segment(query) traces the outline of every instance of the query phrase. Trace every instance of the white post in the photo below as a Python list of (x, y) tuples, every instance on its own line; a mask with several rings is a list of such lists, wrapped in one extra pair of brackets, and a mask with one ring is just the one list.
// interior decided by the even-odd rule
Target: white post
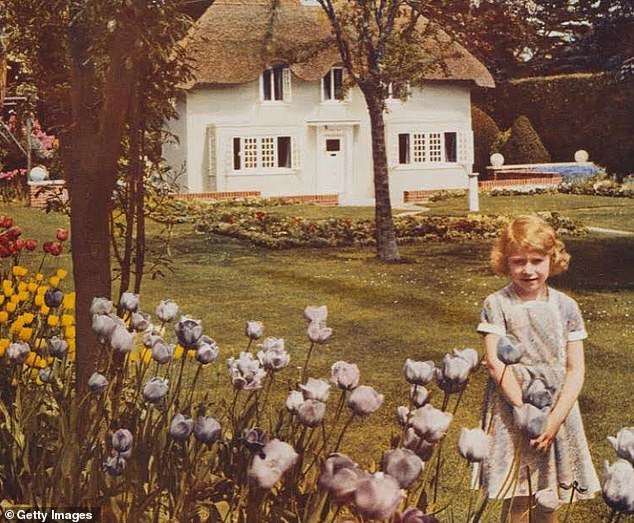
[(479, 173), (475, 172), (474, 174), (473, 172), (468, 174), (468, 198), (469, 212), (479, 212), (479, 197), (478, 190), (479, 192), (478, 181)]

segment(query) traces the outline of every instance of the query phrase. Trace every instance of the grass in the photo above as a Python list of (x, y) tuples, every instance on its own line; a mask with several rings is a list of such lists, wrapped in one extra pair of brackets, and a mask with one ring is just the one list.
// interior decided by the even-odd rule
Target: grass
[[(372, 385), (387, 397), (384, 405), (378, 412), (362, 422), (357, 422), (342, 448), (367, 468), (378, 462), (396, 430), (394, 415), (396, 406), (406, 404), (408, 388), (400, 373), (404, 358), (440, 360), (447, 351), (468, 346), (480, 348), (481, 341), (475, 330), (483, 297), (506, 283), (487, 268), (489, 242), (436, 243), (402, 246), (403, 263), (385, 265), (377, 262), (371, 249), (305, 249), (270, 251), (223, 237), (199, 237), (187, 225), (176, 227), (172, 246), (175, 276), (143, 282), (142, 307), (152, 312), (158, 300), (171, 298), (181, 305), (182, 312), (202, 319), (206, 333), (218, 341), (222, 359), (237, 353), (247, 345), (243, 334), (244, 320), (257, 319), (265, 323), (265, 335), (285, 338), (294, 365), (302, 365), (308, 348), (302, 311), (306, 305), (329, 305), (329, 325), (336, 331), (330, 343), (315, 350), (310, 374), (327, 378), (331, 363), (341, 359), (359, 364), (363, 384)], [(628, 395), (634, 372), (634, 237), (591, 236), (566, 240), (573, 259), (571, 270), (551, 283), (579, 301), (591, 336), (586, 345), (587, 379), (580, 401), (590, 447), (599, 475), (603, 461), (616, 459), (605, 437), (632, 423), (634, 411)], [(527, 197), (481, 197), (483, 213), (514, 213), (538, 210), (559, 210), (565, 215), (591, 218), (584, 224), (632, 230), (634, 207), (632, 200), (566, 195), (544, 195)], [(447, 501), (466, 494), (468, 473), (454, 449), (459, 428), (477, 426), (486, 376), (482, 369), (470, 383), (445, 445), (441, 499)], [(38, 238), (52, 234), (65, 218), (13, 206), (0, 212), (12, 214), (27, 233), (37, 231)], [(601, 500), (578, 504), (568, 522), (592, 522), (604, 520), (608, 511)], [(371, 216), (369, 209), (322, 209), (304, 206), (283, 206), (275, 211), (320, 216), (343, 213)], [(430, 204), (433, 214), (463, 214), (466, 201), (451, 199)], [(291, 368), (282, 377), (291, 388), (298, 374)], [(441, 400), (438, 393), (432, 402), (438, 407)], [(495, 521), (492, 511), (484, 521)], [(224, 372), (224, 364), (218, 364), (218, 372)]]

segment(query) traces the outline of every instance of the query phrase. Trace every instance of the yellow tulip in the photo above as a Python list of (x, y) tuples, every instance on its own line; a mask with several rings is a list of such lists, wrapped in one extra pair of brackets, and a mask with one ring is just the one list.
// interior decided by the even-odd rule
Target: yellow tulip
[(67, 340), (74, 339), (76, 335), (76, 327), (71, 325), (64, 328), (64, 334), (67, 339)]
[(62, 326), (66, 327), (74, 325), (75, 321), (75, 320), (74, 316), (67, 314), (63, 314), (61, 318), (61, 322)]
[(23, 324), (21, 320), (17, 320), (13, 321), (9, 329), (10, 334), (15, 334), (19, 332), (23, 327)]
[(39, 337), (41, 338), (36, 338), (33, 344), (33, 348), (37, 351), (41, 351), (43, 349), (47, 346), (47, 340), (44, 338)]
[(30, 282), (27, 286), (27, 290), (32, 293), (36, 291), (38, 287), (37, 283), (33, 282)]
[(56, 272), (57, 277), (61, 279), (65, 278), (68, 273), (67, 272), (67, 271), (61, 268), (58, 268)]
[(20, 298), (18, 294), (13, 294), (10, 298), (10, 302), (16, 304), (20, 302)]
[(32, 328), (23, 327), (19, 332), (18, 335), (19, 339), (26, 342), (30, 340), (32, 336), (33, 332)]
[(10, 296), (14, 293), (13, 289), (12, 282), (8, 280), (3, 280), (2, 285), (3, 292), (5, 296)]
[(49, 287), (45, 285), (42, 285), (38, 287), (37, 292), (38, 295), (42, 295), (43, 296), (45, 294)]
[(53, 276), (49, 278), (49, 284), (53, 287), (58, 287), (60, 282), (60, 278), (56, 276)]
[(35, 298), (34, 300), (34, 304), (39, 307), (43, 305), (44, 303), (44, 297), (42, 294), (38, 294)]
[(184, 351), (183, 347), (180, 345), (176, 345), (174, 353), (174, 358), (176, 359), (180, 359), (183, 357)]
[(0, 294), (0, 305), (2, 305), (3, 304), (5, 300), (5, 296), (4, 294)]
[(25, 361), (24, 359), (24, 364), (30, 367), (34, 367), (36, 363), (38, 356), (35, 352), (29, 352), (27, 355)]
[(0, 324), (6, 322), (8, 319), (8, 312), (3, 310), (4, 311), (0, 311)]
[(76, 292), (70, 292), (65, 295), (63, 299), (63, 307), (66, 309), (74, 309), (75, 307)]
[(74, 355), (76, 351), (76, 343), (74, 338), (70, 339), (67, 339), (68, 348), (69, 356), (70, 354)]
[(39, 282), (43, 281), (44, 277), (45, 276), (41, 273), (37, 273), (35, 277), (35, 279), (38, 283)]
[(40, 308), (40, 313), (43, 315), (48, 315), (50, 309), (46, 304), (42, 304)]
[(22, 292), (26, 291), (28, 286), (27, 285), (25, 282), (19, 282), (17, 287), (18, 291), (18, 292)]
[(56, 327), (58, 325), (59, 321), (59, 316), (55, 315), (49, 315), (47, 319), (47, 324), (52, 327)]
[(19, 301), (25, 302), (26, 301), (30, 298), (30, 293), (26, 291), (21, 291), (20, 293), (19, 291), (18, 297)]
[(6, 338), (0, 338), (0, 358), (4, 356), (5, 352), (10, 343), (10, 340)]
[(27, 312), (22, 315), (24, 325), (28, 325), (33, 322), (33, 321), (35, 317), (33, 313)]
[(25, 276), (28, 272), (28, 269), (24, 267), (16, 265), (17, 266), (13, 266), (12, 271), (13, 275), (17, 277), (21, 277)]
[(15, 311), (17, 307), (16, 303), (12, 302), (10, 302), (5, 305), (6, 312), (12, 313), (15, 312)]
[(146, 348), (144, 348), (142, 353), (142, 357), (143, 363), (148, 364), (152, 361), (152, 351)]

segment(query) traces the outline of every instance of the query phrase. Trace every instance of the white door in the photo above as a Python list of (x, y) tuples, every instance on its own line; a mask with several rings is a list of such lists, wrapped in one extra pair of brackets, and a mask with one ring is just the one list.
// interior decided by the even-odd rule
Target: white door
[(343, 134), (324, 134), (321, 139), (320, 158), (318, 173), (317, 188), (318, 192), (322, 194), (338, 194), (344, 192), (345, 160), (345, 144)]

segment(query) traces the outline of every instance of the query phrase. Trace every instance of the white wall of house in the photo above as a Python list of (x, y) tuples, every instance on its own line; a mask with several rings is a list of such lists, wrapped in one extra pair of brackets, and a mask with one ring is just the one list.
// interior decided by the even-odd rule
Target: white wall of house
[[(184, 185), (189, 192), (259, 190), (263, 196), (339, 193), (341, 204), (371, 204), (373, 199), (372, 162), (369, 118), (362, 93), (353, 88), (345, 101), (322, 101), (322, 82), (306, 82), (292, 75), (290, 97), (283, 101), (261, 101), (261, 79), (244, 84), (198, 88), (187, 92), (185, 102), (177, 106), (181, 118), (169, 127), (180, 139), (180, 146), (166, 146), (165, 155), (171, 165), (176, 166), (186, 158), (187, 179)], [(385, 118), (391, 193), (394, 205), (402, 202), (404, 190), (467, 188), (467, 175), (472, 167), (472, 144), (469, 89), (467, 85), (447, 82), (436, 82), (414, 91), (406, 102), (390, 101)], [(421, 139), (436, 142), (445, 138), (445, 133), (455, 133), (456, 161), (446, 162), (436, 154), (433, 161), (420, 155)], [(291, 144), (290, 167), (261, 167), (263, 162), (276, 163), (275, 155), (286, 147), (288, 137)], [(402, 163), (405, 139), (398, 135), (412, 133), (410, 137), (409, 163)], [(234, 156), (235, 138), (240, 138), (240, 161)]]

